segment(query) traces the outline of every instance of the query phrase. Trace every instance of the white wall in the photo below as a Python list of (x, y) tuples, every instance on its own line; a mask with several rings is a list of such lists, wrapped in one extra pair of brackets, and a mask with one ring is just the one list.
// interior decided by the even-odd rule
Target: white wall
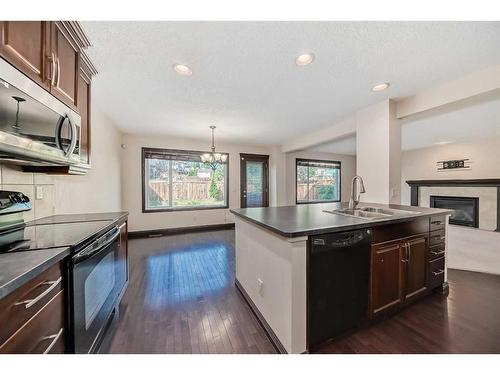
[(285, 178), (286, 202), (287, 205), (295, 205), (296, 199), (296, 158), (313, 159), (324, 160), (341, 161), (341, 201), (348, 201), (351, 187), (350, 186), (352, 178), (356, 175), (356, 157), (349, 155), (341, 155), (337, 154), (311, 151), (300, 151), (298, 152), (290, 153), (286, 154), (286, 174)]
[[(401, 178), (402, 182), (402, 204), (410, 204), (410, 189), (406, 181), (408, 180), (431, 179), (469, 179), (492, 178), (500, 178), (500, 138), (489, 139), (489, 140), (470, 143), (461, 143), (436, 146), (418, 150), (406, 151), (402, 153), (402, 174)], [(470, 158), (472, 163), (470, 170), (443, 171), (438, 171), (436, 161), (460, 159), (464, 158)]]
[[(121, 182), (120, 155), (121, 133), (111, 121), (94, 105), (92, 112), (92, 131), (91, 135), (92, 151), (92, 169), (88, 171), (86, 175), (62, 175), (56, 176), (44, 174), (25, 173), (21, 171), (19, 167), (8, 165), (1, 165), (1, 189), (6, 190), (21, 191), (29, 197), (33, 205), (33, 210), (24, 214), (25, 220), (30, 220), (55, 214), (104, 212), (121, 211)], [(38, 185), (43, 191), (43, 199), (35, 200), (35, 190)]]
[[(130, 211), (129, 222), (129, 231), (135, 231), (219, 224), (234, 222), (233, 216), (228, 209), (216, 209), (191, 211), (142, 213), (142, 180), (141, 147), (150, 147), (201, 151), (209, 149), (209, 139), (203, 140), (196, 140), (163, 136), (146, 136), (131, 134), (127, 134), (122, 137), (125, 148), (121, 150), (122, 160), (122, 178), (123, 194), (122, 203), (123, 209)], [(217, 151), (229, 153), (229, 208), (240, 208), (240, 166), (239, 153), (265, 154), (270, 156), (271, 148), (265, 147), (221, 143), (216, 144)], [(272, 190), (270, 198), (272, 200)]]

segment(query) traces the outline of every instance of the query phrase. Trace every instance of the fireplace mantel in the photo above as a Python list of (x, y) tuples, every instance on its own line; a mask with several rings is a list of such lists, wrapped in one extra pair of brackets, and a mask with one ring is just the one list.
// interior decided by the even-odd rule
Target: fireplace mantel
[(410, 204), (413, 206), (418, 206), (419, 200), (419, 188), (424, 186), (427, 187), (458, 187), (456, 186), (465, 187), (497, 187), (497, 231), (500, 231), (500, 179), (443, 179), (441, 180), (409, 180), (405, 182), (411, 187)]

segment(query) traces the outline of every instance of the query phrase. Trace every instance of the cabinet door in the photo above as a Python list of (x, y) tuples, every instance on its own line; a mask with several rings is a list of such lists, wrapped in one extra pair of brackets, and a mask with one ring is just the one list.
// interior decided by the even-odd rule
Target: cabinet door
[(370, 314), (371, 318), (383, 312), (397, 308), (401, 304), (402, 298), (402, 266), (401, 245), (399, 241), (372, 246), (371, 271)]
[(80, 143), (81, 151), (80, 149), (81, 163), (90, 164), (91, 127), (91, 108), (90, 104), (91, 92), (91, 79), (89, 74), (82, 68), (80, 70), (80, 75), (78, 85), (78, 98), (77, 107), (81, 117), (81, 134)]
[(405, 241), (401, 246), (406, 246), (406, 264), (406, 274), (404, 278), (406, 282), (404, 287), (405, 293), (405, 300), (410, 301), (426, 291), (427, 287), (427, 266), (428, 240), (427, 236), (423, 236)]
[(50, 30), (49, 23), (45, 21), (0, 21), (0, 55), (9, 62), (37, 83), (47, 89), (50, 87), (50, 79), (45, 78), (52, 74), (52, 65), (49, 60), (50, 52)]
[(78, 91), (78, 82), (80, 73), (79, 64), (79, 49), (69, 36), (57, 22), (52, 22), (51, 31), (51, 51), (55, 54), (56, 60), (56, 76), (55, 83), (51, 88), (51, 93), (73, 109), (77, 109), (76, 107)]

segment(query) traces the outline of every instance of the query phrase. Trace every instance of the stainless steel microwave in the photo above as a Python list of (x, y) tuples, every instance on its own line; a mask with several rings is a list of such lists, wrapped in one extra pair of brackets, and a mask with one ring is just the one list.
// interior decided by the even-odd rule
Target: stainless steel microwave
[(0, 58), (0, 161), (24, 165), (70, 165), (80, 163), (80, 147), (81, 131), (80, 127), (81, 119), (80, 115), (64, 104), (5, 61)]

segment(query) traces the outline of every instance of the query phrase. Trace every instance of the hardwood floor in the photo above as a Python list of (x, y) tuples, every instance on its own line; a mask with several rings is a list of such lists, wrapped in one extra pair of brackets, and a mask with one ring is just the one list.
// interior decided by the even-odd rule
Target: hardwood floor
[(450, 290), (448, 298), (438, 294), (432, 295), (402, 311), (389, 319), (330, 343), (321, 348), (318, 352), (325, 353), (365, 353), (382, 354), (397, 353), (404, 354), (417, 353), (421, 354), (442, 353), (500, 353), (500, 276), (466, 271), (448, 270), (448, 279)]
[[(225, 230), (143, 239), (129, 240), (130, 268), (130, 282), (122, 303), (121, 314), (107, 346), (102, 352), (119, 353), (276, 353), (263, 330), (234, 286), (234, 230)], [(500, 353), (500, 276), (454, 270), (449, 270), (450, 292), (448, 298), (440, 295), (432, 295), (389, 319), (320, 347), (319, 353)]]
[(122, 301), (119, 320), (108, 348), (104, 350), (113, 353), (275, 353), (274, 348), (248, 306), (234, 286), (234, 230), (206, 232), (143, 239), (129, 240), (130, 272), (130, 283)]

